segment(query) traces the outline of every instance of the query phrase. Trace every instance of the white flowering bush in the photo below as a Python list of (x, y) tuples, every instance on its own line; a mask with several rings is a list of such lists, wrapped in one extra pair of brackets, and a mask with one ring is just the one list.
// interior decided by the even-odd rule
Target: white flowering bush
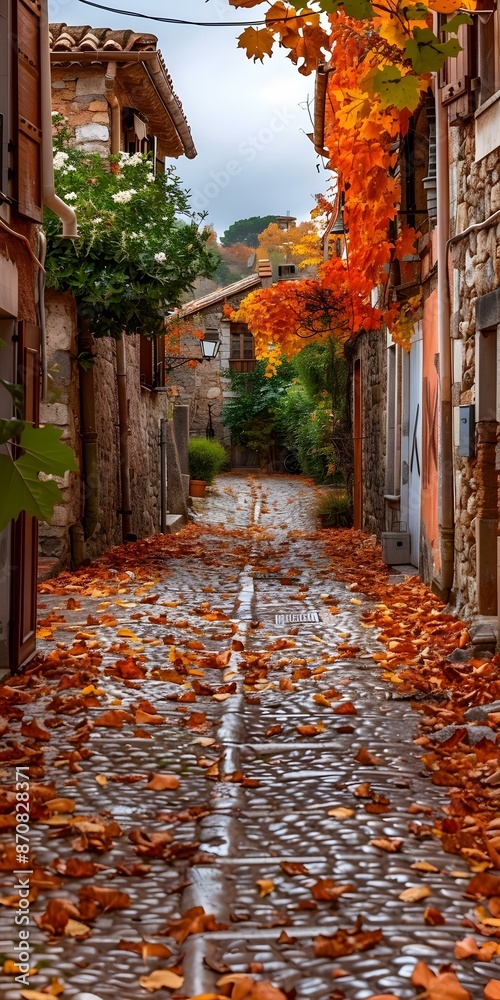
[(164, 319), (181, 300), (198, 275), (211, 276), (218, 264), (218, 256), (206, 246), (211, 234), (202, 224), (203, 217), (191, 211), (188, 197), (172, 167), (154, 177), (151, 159), (141, 154), (122, 154), (109, 160), (74, 148), (62, 116), (53, 117), (56, 131), (54, 161), (57, 194), (76, 209), (80, 238), (75, 241), (60, 240), (60, 220), (47, 209), (45, 222), (48, 240), (47, 287), (71, 293), (77, 302), (79, 314), (87, 320), (94, 335), (119, 337), (123, 331), (153, 336), (164, 332)]

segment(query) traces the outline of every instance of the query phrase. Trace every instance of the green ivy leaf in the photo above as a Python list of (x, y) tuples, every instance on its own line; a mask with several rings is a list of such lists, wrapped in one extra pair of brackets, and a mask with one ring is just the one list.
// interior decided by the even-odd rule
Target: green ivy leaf
[(48, 474), (62, 476), (67, 471), (79, 471), (72, 449), (61, 442), (61, 432), (59, 428), (49, 425), (39, 428), (34, 427), (28, 423), (21, 437), (20, 444), (25, 453), (23, 457), (29, 467)]
[(473, 19), (466, 12), (457, 12), (455, 16), (448, 21), (442, 24), (441, 27), (444, 32), (456, 33), (462, 24), (473, 24)]
[(24, 408), (24, 391), (22, 386), (0, 378), (0, 384), (8, 391), (12, 398), (14, 405), (19, 412), (23, 414)]
[(22, 510), (41, 520), (49, 522), (52, 515), (55, 504), (61, 499), (62, 495), (56, 483), (52, 480), (44, 482), (40, 481), (34, 472), (24, 469), (21, 458), (15, 463), (9, 456), (2, 454), (0, 458), (0, 475), (4, 489), (0, 501), (0, 532), (6, 527), (11, 520), (16, 520)]
[(24, 420), (12, 419), (6, 419), (2, 418), (0, 421), (0, 444), (4, 444), (18, 437), (22, 432), (25, 426), (26, 426)]
[(60, 442), (60, 429), (49, 425), (39, 429), (27, 424), (21, 435), (20, 444), (24, 451), (23, 455), (15, 460), (8, 454), (0, 454), (0, 479), (3, 488), (0, 498), (0, 531), (4, 529), (11, 520), (16, 519), (22, 510), (44, 521), (50, 521), (55, 504), (61, 499), (61, 493), (58, 486), (53, 480), (43, 481), (39, 479), (39, 472), (61, 476), (68, 470), (78, 471), (74, 455), (70, 447)]
[(411, 62), (416, 73), (421, 74), (429, 72), (437, 72), (443, 65), (447, 58), (455, 57), (461, 49), (458, 39), (451, 39), (441, 44), (431, 29), (415, 27), (413, 31), (413, 38), (409, 39), (405, 47), (405, 55)]
[(373, 78), (373, 88), (380, 96), (384, 107), (394, 106), (400, 110), (408, 109), (412, 111), (418, 106), (420, 90), (418, 77), (411, 74), (403, 76), (397, 66), (386, 66), (376, 72)]
[(402, 9), (402, 13), (407, 20), (419, 20), (426, 21), (429, 15), (429, 9), (424, 3), (418, 2), (416, 4)]
[(344, 0), (344, 9), (346, 14), (360, 20), (374, 17), (374, 10), (369, 0)]

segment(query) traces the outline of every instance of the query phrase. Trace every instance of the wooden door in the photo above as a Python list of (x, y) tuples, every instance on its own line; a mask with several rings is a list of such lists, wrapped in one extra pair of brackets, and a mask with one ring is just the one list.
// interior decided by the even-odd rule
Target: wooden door
[(354, 527), (361, 530), (363, 526), (363, 465), (362, 456), (363, 436), (362, 387), (361, 360), (357, 360), (354, 364), (354, 432), (353, 438), (354, 466)]
[[(17, 670), (33, 656), (36, 650), (36, 631), (38, 552), (38, 521), (23, 511), (15, 523), (13, 533), (10, 651), (10, 666), (12, 671)], [(25, 419), (39, 426), (40, 374), (40, 329), (32, 324), (21, 321), (18, 325), (17, 361), (17, 382), (23, 386), (25, 402)]]

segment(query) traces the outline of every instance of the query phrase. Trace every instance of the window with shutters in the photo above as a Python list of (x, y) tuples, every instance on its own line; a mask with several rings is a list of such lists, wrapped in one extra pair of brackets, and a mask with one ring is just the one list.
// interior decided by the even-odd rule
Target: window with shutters
[(41, 222), (43, 218), (42, 179), (41, 83), (40, 76), (40, 22), (41, 6), (39, 0), (15, 0), (13, 32), (16, 64), (14, 102), (17, 114), (14, 139), (15, 157), (15, 175), (17, 182), (17, 189), (15, 193), (19, 213), (37, 222)]
[(478, 0), (478, 12), (474, 17), (474, 26), (476, 35), (478, 72), (477, 79), (472, 83), (476, 88), (476, 107), (478, 108), (485, 104), (500, 88), (500, 57), (495, 40), (496, 33), (499, 29), (498, 7), (495, 0), (490, 0), (486, 3), (482, 0)]
[(493, 0), (478, 0), (478, 10), (474, 14), (474, 23), (477, 51), (477, 77), (472, 81), (475, 100), (475, 162), (478, 162), (490, 153), (499, 148), (500, 142), (500, 15), (497, 3)]
[[(449, 125), (457, 125), (470, 119), (474, 110), (472, 91), (472, 81), (477, 75), (477, 51), (476, 34), (474, 25), (461, 25), (458, 31), (458, 40), (461, 46), (461, 50), (456, 57), (447, 60), (441, 72), (440, 77), (442, 103), (448, 107)], [(442, 16), (442, 23), (447, 20)]]
[(254, 342), (253, 336), (248, 329), (247, 325), (243, 323), (230, 323), (230, 368), (236, 371), (243, 372), (249, 372), (253, 370), (256, 364)]
[(440, 75), (440, 82), (442, 89), (442, 103), (448, 106), (449, 121), (453, 126), (467, 120), (500, 89), (500, 59), (498, 43), (495, 42), (499, 28), (498, 8), (497, 0), (477, 0), (476, 10), (471, 13), (473, 25), (460, 25), (458, 39), (462, 47), (456, 58), (447, 60)]
[(124, 151), (130, 155), (137, 153), (148, 153), (153, 151), (154, 143), (153, 137), (149, 133), (147, 120), (140, 113), (131, 108), (124, 108), (122, 114), (123, 144)]
[(159, 388), (165, 385), (165, 336), (150, 338), (140, 334), (140, 384), (150, 389)]

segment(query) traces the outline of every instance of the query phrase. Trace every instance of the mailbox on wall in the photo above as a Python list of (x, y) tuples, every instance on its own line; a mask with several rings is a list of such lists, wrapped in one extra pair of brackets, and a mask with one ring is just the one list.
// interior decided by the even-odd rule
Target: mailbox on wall
[(459, 456), (464, 457), (471, 458), (475, 457), (475, 407), (473, 403), (469, 405), (463, 405), (459, 406), (460, 423), (459, 424)]

